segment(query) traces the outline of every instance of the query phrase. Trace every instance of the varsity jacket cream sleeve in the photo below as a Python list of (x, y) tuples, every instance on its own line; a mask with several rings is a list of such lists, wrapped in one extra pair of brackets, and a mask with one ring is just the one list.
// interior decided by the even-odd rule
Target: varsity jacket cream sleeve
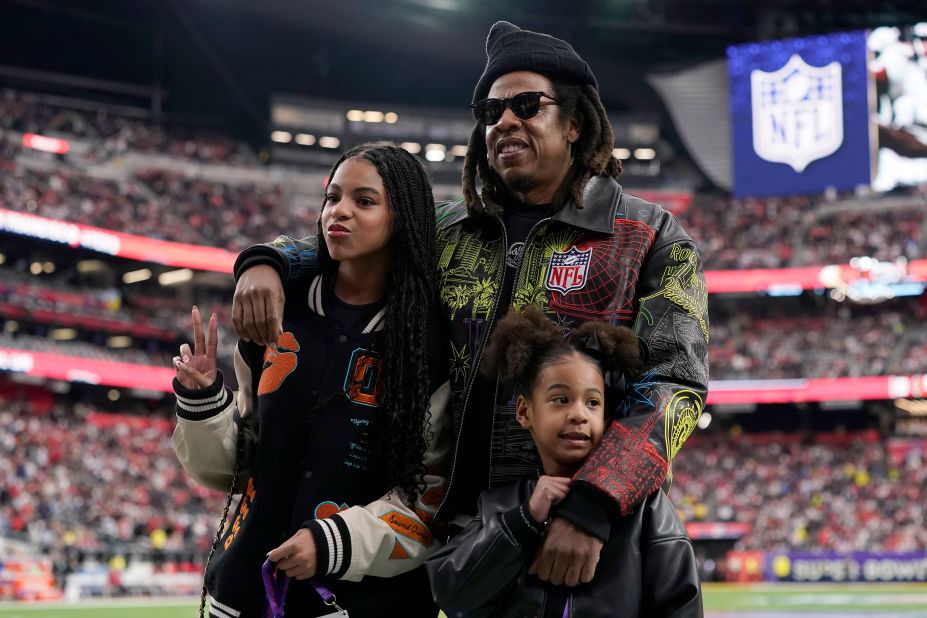
[(359, 581), (365, 576), (390, 577), (410, 570), (422, 564), (440, 545), (435, 536), (439, 535), (434, 517), (446, 490), (446, 466), (452, 445), (452, 429), (448, 403), (450, 396), (450, 383), (446, 382), (432, 394), (430, 401), (431, 421), (431, 438), (425, 457), (425, 487), (413, 504), (398, 486), (371, 504), (351, 507), (327, 518), (310, 520), (304, 524), (312, 533), (316, 543), (318, 559), (318, 575), (331, 575), (349, 581)]
[(703, 407), (708, 387), (708, 298), (702, 263), (695, 245), (673, 217), (660, 209), (654, 243), (641, 268), (636, 293), (637, 314), (633, 327), (645, 352), (645, 373), (637, 382), (629, 385), (626, 397), (617, 410), (617, 420), (610, 425), (600, 443), (574, 478), (573, 489), (559, 508), (560, 514), (603, 540), (608, 538), (608, 512), (630, 513), (643, 499), (670, 479), (671, 462), (695, 427)]
[(250, 467), (257, 441), (257, 425), (253, 415), (251, 371), (241, 354), (240, 346), (236, 346), (234, 354), (234, 366), (240, 389), (236, 394), (225, 386), (222, 371), (217, 371), (217, 379), (210, 387), (203, 389), (187, 389), (175, 377), (173, 384), (176, 400), (177, 424), (172, 436), (172, 445), (178, 459), (188, 475), (203, 486), (225, 492), (230, 490), (238, 455), (238, 436), (243, 438), (238, 484), (233, 493), (241, 493), (250, 475)]
[[(368, 575), (387, 577), (407, 571), (420, 565), (437, 547), (434, 515), (444, 495), (446, 484), (446, 466), (452, 445), (452, 428), (449, 410), (450, 384), (446, 381), (430, 397), (431, 437), (425, 456), (425, 487), (413, 504), (398, 487), (367, 505), (355, 506), (323, 520), (309, 520), (304, 524), (312, 533), (317, 546), (318, 575), (334, 574), (341, 579), (357, 581)], [(253, 372), (242, 356), (239, 345), (235, 354), (235, 369), (240, 389), (237, 394), (223, 384), (220, 372), (215, 383), (208, 389), (186, 389), (175, 380), (178, 424), (172, 437), (172, 444), (180, 462), (191, 477), (207, 487), (228, 491), (232, 479), (236, 458), (238, 429), (241, 422), (245, 434), (244, 455), (236, 491), (241, 491), (249, 476), (250, 460), (258, 437), (252, 411), (253, 376), (260, 370)]]

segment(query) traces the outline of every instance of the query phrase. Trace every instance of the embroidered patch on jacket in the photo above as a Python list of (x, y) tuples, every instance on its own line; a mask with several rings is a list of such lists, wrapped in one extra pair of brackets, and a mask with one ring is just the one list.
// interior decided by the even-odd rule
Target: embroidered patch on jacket
[(314, 511), (314, 519), (323, 519), (328, 518), (336, 514), (349, 508), (346, 503), (342, 503), (340, 506), (336, 503), (332, 501), (323, 501), (317, 505)]
[(300, 350), (300, 346), (292, 333), (288, 331), (280, 334), (277, 343), (277, 352), (273, 351), (270, 347), (266, 348), (264, 356), (264, 364), (258, 388), (258, 396), (266, 395), (275, 391), (280, 387), (285, 379), (297, 368), (298, 360), (296, 353)]
[(586, 285), (589, 266), (592, 254), (592, 248), (582, 251), (573, 246), (565, 252), (553, 252), (546, 278), (546, 285), (547, 289), (565, 294), (571, 291), (581, 289)]
[(385, 385), (383, 379), (382, 360), (376, 352), (358, 348), (354, 351), (349, 362), (344, 385), (344, 391), (347, 397), (352, 401), (359, 404), (374, 407), (379, 406)]
[(247, 517), (256, 496), (256, 492), (253, 481), (253, 478), (249, 478), (244, 492), (241, 499), (237, 514), (232, 524), (229, 528), (223, 545), (224, 551), (228, 549), (241, 530), (241, 526)]
[(415, 519), (397, 511), (392, 510), (378, 518), (384, 522), (396, 533), (404, 537), (427, 547), (431, 545), (434, 540), (430, 530), (423, 524)]

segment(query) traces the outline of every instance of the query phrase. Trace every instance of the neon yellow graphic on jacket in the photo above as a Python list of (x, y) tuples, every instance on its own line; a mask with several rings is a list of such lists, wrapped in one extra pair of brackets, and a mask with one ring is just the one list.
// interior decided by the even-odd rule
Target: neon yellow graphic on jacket
[(671, 462), (695, 428), (702, 411), (703, 403), (700, 395), (690, 390), (681, 390), (674, 393), (667, 404), (664, 417), (665, 429), (664, 434), (666, 442), (666, 452)]
[(494, 300), (499, 288), (500, 270), (503, 264), (501, 246), (501, 241), (481, 241), (476, 233), (466, 232), (453, 239), (450, 234), (442, 234), (439, 240), (439, 246), (443, 245), (438, 265), (440, 276), (440, 299), (450, 311), (450, 318), (454, 319), (458, 311), (470, 305), (470, 317), (488, 319)]
[(697, 321), (703, 333), (706, 343), (709, 339), (709, 330), (707, 316), (708, 293), (705, 282), (697, 277), (698, 255), (694, 250), (684, 247), (680, 244), (676, 244), (671, 248), (670, 259), (677, 264), (672, 264), (666, 267), (661, 278), (662, 289), (652, 295), (640, 299), (641, 306), (649, 299), (661, 296), (685, 310), (691, 317)]
[(546, 226), (536, 232), (537, 236), (543, 237), (543, 243), (534, 243), (526, 245), (522, 256), (518, 279), (515, 284), (514, 298), (512, 305), (516, 310), (520, 310), (527, 305), (534, 304), (542, 308), (545, 312), (549, 312), (548, 299), (548, 293), (545, 286), (545, 280), (549, 264), (554, 252), (564, 252), (574, 245), (578, 237), (577, 233), (567, 230), (558, 231), (544, 236)]

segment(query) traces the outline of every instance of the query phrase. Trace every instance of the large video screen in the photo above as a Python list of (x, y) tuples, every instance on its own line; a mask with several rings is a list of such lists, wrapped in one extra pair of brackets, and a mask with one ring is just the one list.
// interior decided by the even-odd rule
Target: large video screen
[(861, 31), (735, 46), (728, 49), (728, 66), (730, 78), (734, 174), (734, 193), (738, 196), (763, 196), (780, 194), (820, 192), (829, 187), (846, 190), (871, 183), (871, 143), (867, 33)]
[(876, 130), (878, 136), (877, 173), (872, 186), (881, 192), (902, 185), (914, 185), (927, 182), (927, 21), (908, 28), (884, 27), (869, 32), (867, 43), (872, 56), (870, 67), (873, 76)]

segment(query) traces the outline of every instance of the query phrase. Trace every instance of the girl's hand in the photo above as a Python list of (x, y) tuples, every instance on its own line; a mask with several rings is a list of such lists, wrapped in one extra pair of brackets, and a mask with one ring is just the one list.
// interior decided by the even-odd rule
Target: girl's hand
[(317, 568), (317, 556), (316, 547), (312, 533), (306, 528), (301, 528), (293, 536), (278, 547), (268, 553), (267, 557), (276, 564), (278, 569), (283, 570), (287, 576), (300, 580), (309, 579), (315, 575)]
[(187, 343), (182, 344), (180, 348), (180, 356), (174, 357), (173, 362), (178, 380), (184, 387), (192, 389), (200, 389), (209, 387), (215, 382), (217, 374), (216, 353), (218, 337), (217, 330), (217, 317), (214, 312), (210, 318), (209, 325), (208, 340), (204, 335), (202, 322), (198, 308), (193, 305), (192, 316), (194, 331), (194, 349), (192, 353)]
[(566, 477), (541, 476), (529, 500), (528, 507), (529, 512), (533, 519), (538, 522), (545, 522), (548, 518), (551, 506), (557, 504), (563, 500), (569, 488), (571, 479)]

